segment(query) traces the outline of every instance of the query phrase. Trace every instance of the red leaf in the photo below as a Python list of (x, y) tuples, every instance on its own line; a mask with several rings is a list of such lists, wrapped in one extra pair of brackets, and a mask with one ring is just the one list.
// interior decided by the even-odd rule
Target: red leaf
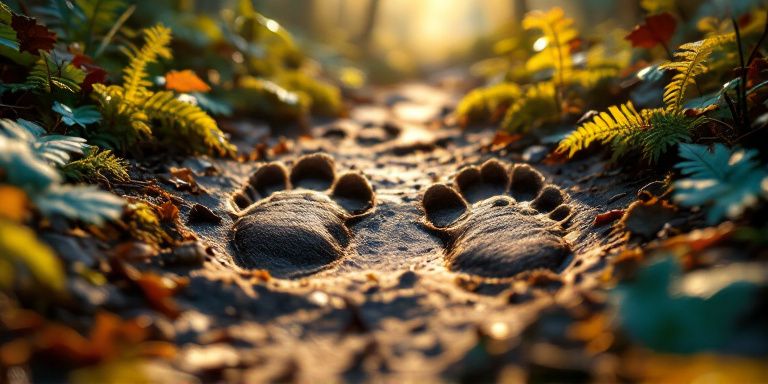
[(618, 210), (613, 210), (603, 213), (596, 215), (593, 224), (595, 227), (604, 225), (617, 220), (623, 216), (626, 210), (620, 209), (616, 209)]
[(56, 34), (45, 27), (37, 24), (36, 20), (22, 15), (13, 14), (11, 24), (12, 28), (16, 31), (18, 40), (20, 44), (20, 51), (23, 52), (25, 51), (37, 55), (39, 50), (48, 51), (52, 50), (56, 41)]
[(89, 93), (92, 89), (93, 84), (104, 83), (107, 77), (107, 72), (101, 67), (95, 64), (92, 58), (88, 56), (80, 54), (76, 54), (71, 63), (76, 67), (85, 71), (86, 72), (86, 76), (81, 86), (84, 93)]
[(640, 25), (635, 26), (634, 30), (625, 37), (626, 40), (630, 41), (633, 47), (640, 47), (650, 49), (660, 44), (665, 45), (669, 42), (676, 29), (677, 23), (676, 19), (670, 13), (665, 12), (654, 15), (645, 17), (645, 23)]

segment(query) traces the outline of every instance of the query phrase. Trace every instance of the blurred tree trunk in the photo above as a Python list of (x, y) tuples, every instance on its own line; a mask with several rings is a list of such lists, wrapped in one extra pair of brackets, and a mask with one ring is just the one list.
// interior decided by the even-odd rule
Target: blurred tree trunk
[(373, 35), (380, 6), (380, 0), (370, 0), (367, 8), (364, 22), (362, 31), (360, 35), (359, 42), (368, 46), (369, 46), (371, 42)]
[(514, 20), (514, 27), (517, 32), (522, 30), (522, 21), (525, 15), (529, 11), (528, 4), (528, 0), (512, 0), (512, 9)]

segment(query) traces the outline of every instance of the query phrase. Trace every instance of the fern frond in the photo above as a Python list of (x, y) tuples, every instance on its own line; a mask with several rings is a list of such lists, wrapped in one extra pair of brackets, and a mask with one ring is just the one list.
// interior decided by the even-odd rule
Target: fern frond
[(674, 53), (675, 61), (669, 61), (660, 65), (661, 69), (669, 70), (677, 72), (665, 88), (663, 98), (667, 110), (671, 112), (680, 112), (683, 108), (687, 89), (691, 86), (696, 84), (695, 80), (697, 76), (706, 73), (708, 70), (706, 63), (715, 48), (734, 39), (735, 34), (724, 34), (715, 36), (698, 41), (681, 45), (678, 51)]
[(509, 106), (522, 96), (522, 90), (517, 84), (511, 83), (502, 83), (486, 87), (474, 89), (465, 96), (462, 99), (458, 104), (454, 113), (455, 117), (465, 126), (472, 124), (481, 123), (487, 121), (493, 122), (499, 119)]
[(768, 172), (757, 160), (758, 152), (754, 150), (731, 150), (719, 143), (714, 145), (714, 151), (710, 152), (706, 146), (690, 144), (682, 144), (679, 151), (680, 157), (685, 160), (675, 166), (686, 177), (675, 182), (675, 192), (674, 199), (683, 206), (691, 207), (708, 204), (707, 219), (711, 225), (727, 217), (734, 219), (741, 215), (746, 209), (757, 203), (760, 195), (768, 197), (768, 193), (764, 187), (768, 181)]
[(127, 170), (127, 162), (116, 156), (109, 150), (101, 150), (97, 147), (91, 147), (87, 152), (83, 158), (64, 165), (61, 169), (62, 174), (69, 180), (81, 182), (96, 182), (107, 177), (111, 178), (118, 181), (126, 181), (130, 179)]
[(102, 124), (103, 131), (97, 133), (91, 140), (101, 146), (106, 146), (112, 148), (117, 148), (124, 151), (128, 147), (143, 139), (148, 139), (152, 137), (152, 133), (147, 115), (125, 99), (124, 88), (116, 85), (106, 86), (102, 84), (94, 84), (92, 96), (99, 105), (103, 117)]
[(651, 129), (638, 131), (633, 138), (642, 150), (644, 157), (652, 163), (656, 163), (660, 157), (665, 153), (673, 146), (682, 143), (690, 141), (691, 137), (691, 131), (700, 124), (701, 120), (690, 118), (682, 114), (670, 113), (661, 109), (643, 111), (644, 118), (648, 121), (652, 128)]
[(44, 193), (33, 196), (33, 201), (38, 210), (47, 217), (58, 215), (71, 219), (98, 225), (110, 220), (115, 220), (120, 217), (125, 204), (124, 200), (115, 195), (100, 190), (94, 186), (56, 185)]
[(57, 171), (35, 154), (26, 142), (5, 136), (0, 134), (0, 169), (4, 182), (18, 187), (24, 190), (39, 211), (47, 217), (57, 215), (94, 224), (100, 224), (107, 220), (116, 219), (122, 211), (123, 200), (113, 194), (101, 191), (91, 186), (82, 186), (60, 185), (61, 178)]
[(81, 154), (86, 146), (86, 140), (82, 138), (74, 136), (58, 135), (45, 135), (45, 129), (32, 122), (21, 119), (15, 122), (7, 119), (0, 119), (0, 134), (17, 140), (26, 142), (30, 147), (38, 156), (55, 165), (61, 166), (69, 162), (72, 153)]
[(139, 105), (139, 109), (143, 110), (151, 119), (159, 122), (155, 132), (155, 137), (172, 142), (178, 142), (182, 140), (193, 146), (192, 150), (198, 152), (214, 151), (223, 156), (233, 155), (236, 150), (234, 146), (230, 144), (213, 119), (205, 112), (196, 105), (177, 99), (171, 91), (162, 91), (154, 94)]
[(557, 105), (555, 96), (556, 90), (553, 82), (542, 82), (533, 85), (526, 89), (525, 94), (517, 99), (508, 109), (500, 126), (507, 131), (524, 133), (545, 123), (549, 122), (558, 121), (560, 118), (559, 106)]
[(569, 42), (578, 37), (578, 32), (574, 27), (574, 20), (566, 17), (562, 8), (556, 7), (546, 12), (540, 11), (534, 11), (527, 13), (522, 23), (525, 30), (540, 30), (546, 40), (547, 46), (540, 52), (532, 57), (526, 64), (526, 68), (531, 71), (537, 71), (546, 68), (554, 68), (554, 77), (560, 86), (566, 81), (573, 66)]
[(39, 90), (49, 93), (57, 91), (63, 91), (67, 93), (74, 94), (80, 92), (80, 87), (86, 76), (85, 72), (70, 63), (57, 63), (48, 52), (41, 51), (41, 57), (35, 64), (26, 80), (27, 84), (34, 87)]
[(149, 75), (146, 71), (148, 64), (155, 62), (160, 58), (170, 59), (172, 55), (169, 45), (171, 41), (171, 30), (161, 24), (159, 24), (144, 30), (144, 45), (139, 49), (134, 47), (124, 50), (130, 59), (129, 64), (124, 70), (123, 86), (125, 90), (124, 97), (126, 100), (132, 102), (142, 97), (142, 93), (146, 92), (152, 84), (149, 80)]
[(593, 67), (589, 68), (572, 70), (569, 76), (569, 81), (580, 85), (583, 87), (590, 89), (603, 81), (617, 77), (620, 72), (618, 68), (610, 67)]
[(310, 109), (313, 114), (321, 116), (336, 116), (340, 113), (342, 106), (341, 94), (339, 89), (332, 85), (312, 78), (303, 72), (283, 72), (276, 80), (279, 84), (289, 91), (306, 94), (310, 103)]
[[(650, 124), (635, 108), (631, 102), (622, 105), (609, 107), (607, 112), (602, 112), (596, 116), (590, 121), (583, 124), (561, 142), (557, 148), (557, 152), (562, 153), (567, 153), (569, 157), (573, 157), (575, 153), (586, 148), (595, 141), (604, 144), (626, 137), (632, 132), (637, 130), (650, 128)], [(621, 148), (620, 142), (617, 142), (619, 148)]]

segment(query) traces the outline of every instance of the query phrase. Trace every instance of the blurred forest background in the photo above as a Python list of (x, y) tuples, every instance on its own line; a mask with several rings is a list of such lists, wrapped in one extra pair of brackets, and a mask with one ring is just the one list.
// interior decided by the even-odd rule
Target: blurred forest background
[(404, 76), (418, 76), (449, 67), (469, 64), (493, 54), (493, 43), (519, 30), (522, 17), (528, 10), (547, 9), (554, 6), (562, 7), (568, 15), (576, 20), (577, 26), (589, 38), (616, 27), (630, 28), (642, 17), (641, 0), (590, 0), (568, 1), (544, 0), (389, 0), (255, 0), (256, 7), (266, 15), (281, 22), (315, 52), (313, 57), (332, 61), (331, 52), (337, 52), (367, 69), (374, 81), (394, 81)]

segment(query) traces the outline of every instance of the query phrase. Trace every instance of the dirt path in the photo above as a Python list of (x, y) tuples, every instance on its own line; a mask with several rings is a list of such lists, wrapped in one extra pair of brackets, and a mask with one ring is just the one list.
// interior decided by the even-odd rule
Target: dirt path
[[(293, 140), (288, 150), (266, 161), (244, 162), (192, 159), (167, 166), (190, 167), (205, 194), (182, 193), (168, 183), (162, 186), (179, 199), (180, 217), (212, 252), (201, 267), (163, 267), (163, 271), (190, 277), (190, 285), (175, 298), (183, 312), (176, 320), (126, 304), (114, 304), (124, 313), (148, 315), (163, 336), (181, 348), (173, 368), (209, 380), (245, 382), (292, 380), (315, 382), (385, 378), (418, 382), (515, 374), (504, 367), (520, 366), (530, 373), (587, 375), (597, 363), (586, 356), (571, 358), (581, 347), (566, 337), (568, 323), (604, 306), (605, 300), (594, 288), (610, 248), (608, 229), (591, 226), (596, 213), (628, 204), (644, 180), (622, 180), (593, 161), (554, 165), (540, 163), (547, 147), (528, 147), (526, 142), (492, 147), (493, 129), (465, 131), (439, 123), (455, 102), (455, 94), (417, 83), (380, 93), (373, 104), (356, 106), (348, 118), (311, 128), (314, 137)], [(204, 205), (223, 219), (219, 223), (188, 218), (194, 204)], [(258, 270), (269, 269), (272, 279)]]

